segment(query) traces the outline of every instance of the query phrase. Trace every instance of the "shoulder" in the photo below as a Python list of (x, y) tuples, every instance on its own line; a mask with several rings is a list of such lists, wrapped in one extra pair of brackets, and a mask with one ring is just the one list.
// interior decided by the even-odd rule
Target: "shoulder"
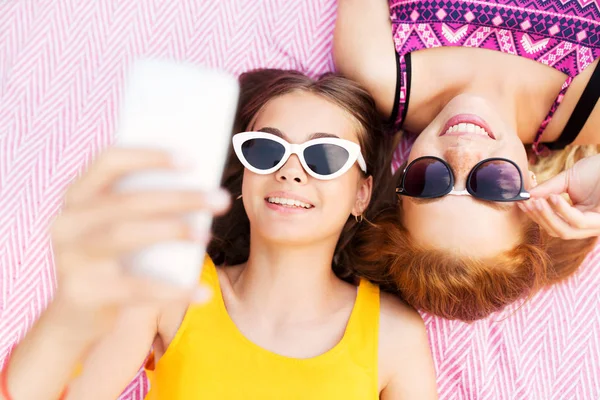
[(384, 0), (347, 0), (338, 2), (337, 17), (334, 35), (333, 57), (337, 68), (341, 73), (363, 85), (375, 99), (379, 111), (388, 117), (392, 114), (396, 90), (396, 52), (394, 43), (388, 2)]
[(404, 341), (410, 342), (427, 340), (424, 322), (418, 312), (411, 307), (396, 296), (385, 292), (381, 292), (380, 297), (380, 346), (390, 346), (390, 349), (400, 347)]
[(424, 322), (419, 313), (396, 296), (382, 292), (381, 296), (379, 358), (380, 378), (382, 386), (382, 398), (411, 398), (432, 399), (436, 398), (436, 389), (435, 372), (427, 334)]

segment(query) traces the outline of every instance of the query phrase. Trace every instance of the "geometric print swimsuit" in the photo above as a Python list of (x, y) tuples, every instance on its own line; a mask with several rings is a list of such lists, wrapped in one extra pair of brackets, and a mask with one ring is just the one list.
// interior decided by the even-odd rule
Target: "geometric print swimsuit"
[[(458, 46), (490, 49), (531, 59), (554, 68), (565, 74), (565, 81), (552, 106), (537, 133), (533, 148), (539, 153), (544, 148), (540, 144), (542, 135), (574, 78), (600, 56), (600, 0), (514, 0), (491, 1), (413, 0), (390, 0), (389, 4), (397, 62), (397, 84), (394, 110), (391, 120), (396, 130), (400, 129), (406, 114), (410, 93), (410, 55), (413, 51), (444, 46)], [(562, 148), (573, 141), (585, 123), (600, 94), (600, 67), (595, 72), (560, 138), (554, 143), (544, 145), (552, 149)]]

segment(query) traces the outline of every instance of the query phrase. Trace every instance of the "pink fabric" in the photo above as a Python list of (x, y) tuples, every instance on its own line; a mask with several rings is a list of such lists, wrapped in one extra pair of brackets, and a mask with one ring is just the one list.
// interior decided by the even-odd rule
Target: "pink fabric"
[[(49, 223), (60, 207), (60, 199), (67, 186), (95, 155), (111, 143), (122, 85), (123, 72), (135, 55), (152, 55), (183, 59), (202, 65), (221, 67), (235, 73), (262, 66), (299, 69), (315, 75), (332, 69), (331, 44), (335, 13), (335, 0), (294, 1), (278, 0), (193, 0), (95, 1), (57, 0), (21, 1), (0, 1), (0, 366), (13, 344), (21, 339), (51, 298), (55, 282), (54, 269), (47, 233)], [(600, 251), (597, 251), (574, 278), (541, 294), (510, 316), (510, 310), (471, 325), (425, 316), (438, 374), (439, 391), (442, 399), (600, 399)], [(142, 399), (147, 383), (141, 372), (123, 394), (122, 399)]]

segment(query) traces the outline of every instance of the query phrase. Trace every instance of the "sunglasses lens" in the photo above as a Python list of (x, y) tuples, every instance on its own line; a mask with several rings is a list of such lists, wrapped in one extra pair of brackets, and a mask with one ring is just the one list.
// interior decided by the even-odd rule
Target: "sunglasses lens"
[(310, 146), (305, 149), (303, 154), (307, 165), (314, 173), (321, 175), (330, 175), (339, 171), (346, 163), (349, 157), (349, 152), (343, 147), (333, 144), (326, 144), (321, 143)]
[(285, 149), (283, 145), (273, 140), (261, 138), (257, 138), (253, 139), (250, 139), (244, 142), (241, 147), (242, 153), (247, 162), (255, 168), (262, 170), (267, 170), (276, 166), (281, 160), (285, 153)]
[(474, 170), (468, 183), (473, 194), (485, 200), (498, 201), (513, 199), (519, 195), (521, 187), (521, 177), (519, 171), (516, 166), (509, 162), (501, 160), (492, 160), (482, 164)]
[(451, 183), (451, 176), (450, 172), (444, 163), (436, 159), (429, 158), (425, 158), (417, 161), (410, 165), (406, 172), (404, 180), (404, 192), (408, 195), (418, 197), (439, 197), (446, 193), (450, 189)]

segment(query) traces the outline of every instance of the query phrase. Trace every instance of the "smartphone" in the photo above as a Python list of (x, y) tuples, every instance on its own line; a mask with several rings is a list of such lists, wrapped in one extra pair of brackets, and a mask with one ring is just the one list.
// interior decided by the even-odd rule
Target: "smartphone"
[[(115, 145), (130, 148), (152, 148), (166, 151), (190, 165), (186, 171), (152, 171), (133, 174), (118, 182), (117, 191), (148, 190), (213, 190), (219, 187), (229, 149), (234, 120), (239, 97), (239, 86), (236, 78), (224, 72), (179, 62), (155, 59), (143, 59), (135, 62), (128, 74), (123, 103), (119, 114)], [(153, 245), (126, 257), (123, 261), (126, 268), (133, 274), (149, 276), (162, 281), (186, 287), (197, 286), (206, 250), (204, 246), (187, 241), (175, 241)], [(197, 231), (209, 233), (212, 220), (208, 213), (195, 213), (186, 217)]]

